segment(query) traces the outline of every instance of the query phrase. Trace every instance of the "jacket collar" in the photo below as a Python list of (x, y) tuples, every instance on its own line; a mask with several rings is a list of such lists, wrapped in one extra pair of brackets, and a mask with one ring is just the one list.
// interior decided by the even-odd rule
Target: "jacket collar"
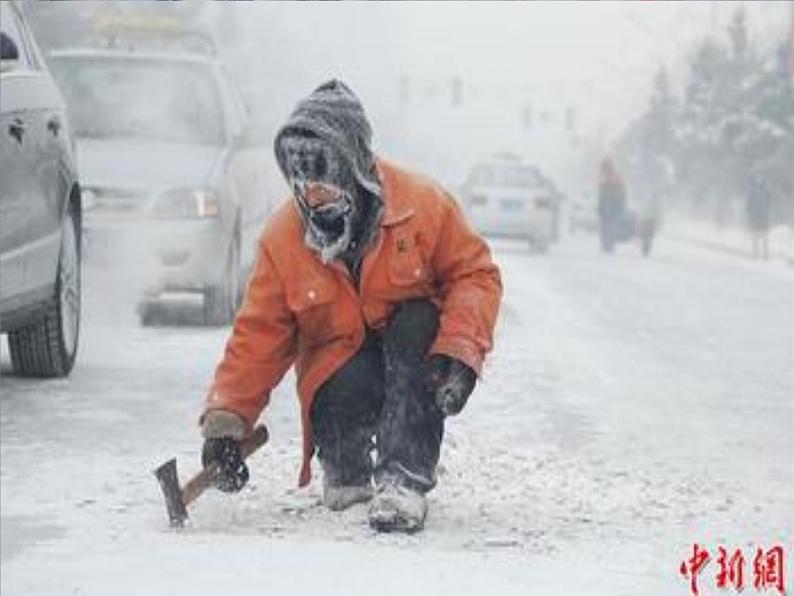
[(376, 172), (381, 183), (381, 196), (384, 206), (384, 213), (381, 222), (381, 227), (387, 227), (399, 224), (411, 218), (415, 213), (415, 209), (411, 206), (405, 192), (399, 192), (398, 169), (386, 160), (379, 157), (375, 161)]

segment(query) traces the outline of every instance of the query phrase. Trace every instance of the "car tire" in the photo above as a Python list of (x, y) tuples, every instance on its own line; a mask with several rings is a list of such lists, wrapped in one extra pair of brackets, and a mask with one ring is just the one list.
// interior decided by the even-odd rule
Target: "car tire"
[(42, 318), (31, 324), (8, 333), (9, 352), (14, 370), (18, 375), (36, 377), (60, 377), (68, 375), (74, 366), (79, 340), (81, 289), (81, 255), (79, 237), (79, 217), (71, 205), (62, 224), (61, 241), (54, 294), (45, 305)]
[(240, 299), (240, 241), (239, 234), (236, 234), (231, 243), (228, 254), (222, 280), (220, 284), (207, 287), (204, 293), (204, 309), (203, 314), (204, 324), (210, 326), (221, 326), (229, 324), (233, 321)]

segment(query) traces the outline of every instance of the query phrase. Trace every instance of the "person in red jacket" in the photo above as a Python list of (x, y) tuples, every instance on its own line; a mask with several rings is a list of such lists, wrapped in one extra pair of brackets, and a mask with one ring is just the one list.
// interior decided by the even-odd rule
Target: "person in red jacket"
[(602, 252), (612, 253), (615, 242), (619, 241), (620, 232), (619, 228), (622, 218), (625, 219), (626, 209), (626, 189), (624, 181), (610, 158), (604, 158), (601, 163), (598, 182), (598, 199), (599, 233)]
[(268, 223), (260, 239), (258, 257), (222, 360), (217, 368), (200, 420), (204, 440), (203, 463), (218, 462), (222, 472), (216, 485), (224, 491), (239, 491), (250, 476), (239, 446), (268, 402), (270, 393), (290, 367), (295, 364), (303, 427), (303, 461), (299, 483), (303, 486), (311, 480), (310, 458), (317, 450), (323, 473), (323, 503), (337, 511), (370, 499), (369, 523), (378, 530), (416, 531), (422, 529), (427, 512), (426, 493), (434, 487), (445, 417), (459, 413), (473, 390), (486, 353), (491, 349), (502, 289), (499, 271), (485, 243), (469, 226), (455, 200), (435, 182), (375, 156), (371, 148), (371, 129), (360, 101), (344, 83), (334, 80), (324, 83), (298, 105), (275, 139), (276, 158), (293, 194)]

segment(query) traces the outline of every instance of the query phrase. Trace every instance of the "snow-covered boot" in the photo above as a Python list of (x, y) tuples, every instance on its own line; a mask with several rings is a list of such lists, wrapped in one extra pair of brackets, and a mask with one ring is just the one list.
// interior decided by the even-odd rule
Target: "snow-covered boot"
[(369, 501), (373, 495), (373, 490), (371, 484), (359, 485), (337, 485), (324, 482), (323, 491), (323, 504), (331, 510), (336, 511), (341, 511), (346, 509), (355, 504)]
[(369, 524), (373, 529), (383, 532), (389, 532), (396, 531), (410, 533), (422, 530), (428, 509), (426, 497), (420, 492), (391, 479), (377, 486), (376, 493), (368, 511)]

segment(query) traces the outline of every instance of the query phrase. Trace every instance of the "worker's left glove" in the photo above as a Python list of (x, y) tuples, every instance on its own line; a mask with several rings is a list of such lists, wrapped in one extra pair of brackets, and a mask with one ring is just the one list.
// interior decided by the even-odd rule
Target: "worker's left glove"
[(456, 415), (463, 409), (476, 384), (477, 375), (470, 367), (457, 359), (443, 354), (433, 354), (428, 359), (425, 366), (425, 386), (434, 398), (439, 409), (445, 416)]

